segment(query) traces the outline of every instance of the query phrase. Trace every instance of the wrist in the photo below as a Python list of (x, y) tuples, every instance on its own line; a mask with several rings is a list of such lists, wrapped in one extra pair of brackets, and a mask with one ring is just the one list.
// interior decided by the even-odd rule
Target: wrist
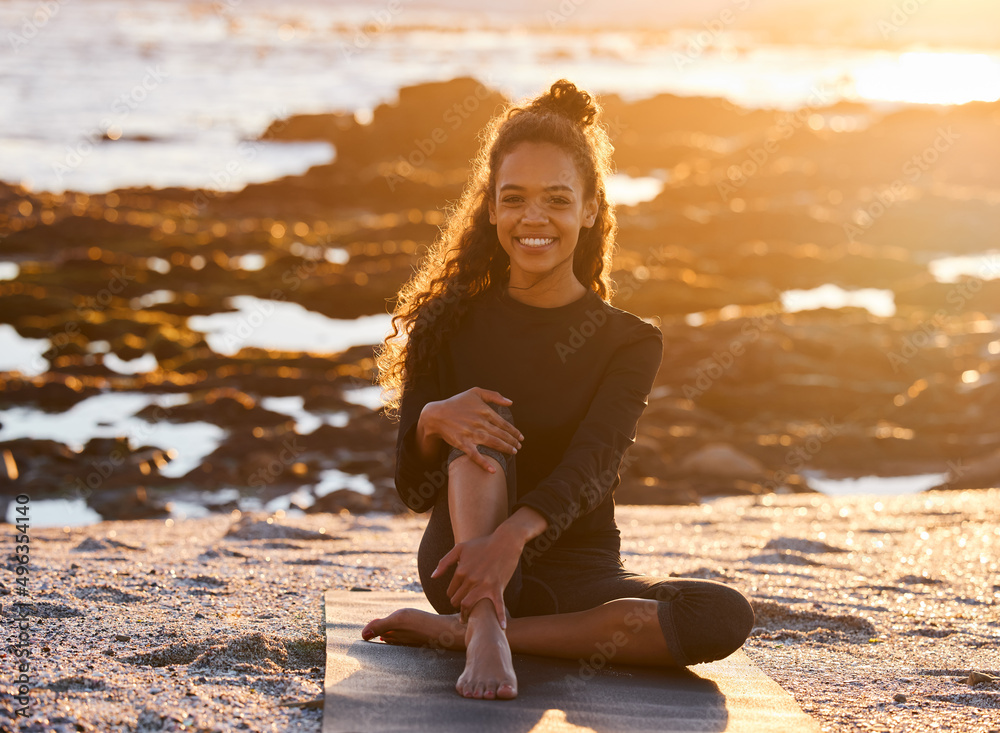
[(516, 543), (522, 549), (530, 541), (544, 532), (548, 526), (547, 520), (537, 511), (528, 507), (521, 507), (497, 527), (496, 531)]

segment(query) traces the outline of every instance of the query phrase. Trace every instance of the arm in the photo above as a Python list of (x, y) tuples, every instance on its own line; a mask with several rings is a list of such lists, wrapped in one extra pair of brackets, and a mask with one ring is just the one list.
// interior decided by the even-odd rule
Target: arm
[(546, 530), (547, 520), (531, 507), (521, 507), (514, 512), (490, 534), (457, 544), (440, 560), (431, 577), (436, 577), (453, 564), (459, 563), (447, 590), (448, 595), (453, 605), (460, 608), (461, 618), (464, 624), (471, 609), (483, 598), (488, 598), (493, 604), (501, 628), (506, 628), (503, 591), (515, 571), (526, 543)]
[(554, 540), (578, 518), (591, 511), (606, 499), (616, 481), (627, 449), (634, 443), (637, 423), (647, 405), (646, 401), (662, 359), (662, 333), (652, 325), (644, 324), (633, 340), (619, 347), (609, 364), (585, 417), (555, 470), (515, 504), (514, 509), (531, 508), (544, 518), (548, 525), (546, 536)]
[(419, 377), (409, 388), (404, 390), (400, 407), (400, 424), (397, 439), (395, 475), (395, 484), (398, 495), (405, 505), (416, 512), (427, 512), (433, 505), (437, 492), (447, 481), (447, 472), (443, 467), (442, 447), (444, 442), (432, 429), (432, 405), (440, 398), (436, 375)]

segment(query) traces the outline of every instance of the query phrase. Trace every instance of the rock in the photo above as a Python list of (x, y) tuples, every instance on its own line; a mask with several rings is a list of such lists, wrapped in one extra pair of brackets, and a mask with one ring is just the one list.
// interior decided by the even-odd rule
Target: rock
[(846, 551), (823, 542), (818, 540), (814, 540), (790, 538), (773, 538), (765, 545), (764, 549), (791, 551), (808, 554), (817, 553), (839, 553)]
[(231, 525), (224, 537), (246, 540), (289, 539), (302, 540), (331, 540), (337, 538), (325, 533), (278, 523), (272, 519), (262, 519), (260, 515), (245, 514), (239, 520)]
[(950, 471), (946, 482), (928, 490), (952, 490), (996, 488), (1000, 487), (1000, 449), (985, 456), (965, 462), (957, 462)]
[(901, 693), (896, 693), (893, 698), (894, 701), (898, 703), (905, 703), (907, 700), (907, 696)]
[(345, 509), (354, 515), (371, 511), (373, 503), (372, 497), (349, 489), (340, 489), (317, 499), (315, 503), (306, 509), (306, 513), (319, 513), (324, 512), (337, 513)]
[(649, 478), (638, 481), (625, 477), (615, 492), (615, 504), (651, 505), (695, 505), (700, 504), (699, 493), (688, 484), (683, 482), (665, 482)]
[(87, 502), (104, 520), (126, 520), (159, 518), (169, 516), (170, 512), (168, 506), (158, 499), (151, 497), (144, 486), (140, 486), (130, 489), (102, 489), (94, 492), (87, 498)]
[(711, 443), (684, 457), (680, 463), (680, 469), (688, 473), (718, 477), (735, 478), (759, 478), (765, 474), (765, 468), (760, 461), (740, 451), (731, 445), (723, 443)]
[(990, 683), (1000, 681), (1000, 678), (983, 672), (976, 671), (972, 671), (969, 676), (966, 682), (969, 685), (976, 685)]

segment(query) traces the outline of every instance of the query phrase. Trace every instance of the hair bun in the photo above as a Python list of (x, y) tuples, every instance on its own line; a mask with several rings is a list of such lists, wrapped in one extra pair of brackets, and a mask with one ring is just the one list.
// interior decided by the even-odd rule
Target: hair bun
[(584, 127), (593, 124), (598, 115), (599, 110), (588, 93), (577, 88), (574, 83), (562, 79), (552, 84), (549, 91), (537, 98), (530, 106), (532, 110), (540, 112), (544, 111), (553, 113), (567, 118), (579, 125)]

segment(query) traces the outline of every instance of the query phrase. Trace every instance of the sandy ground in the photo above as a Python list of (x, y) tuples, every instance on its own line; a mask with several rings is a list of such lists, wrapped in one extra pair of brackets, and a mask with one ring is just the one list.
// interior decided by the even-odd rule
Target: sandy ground
[[(20, 595), (10, 559), (0, 587), (5, 644), (0, 654), (0, 729), (31, 731), (320, 731), (321, 709), (288, 705), (321, 698), (324, 661), (321, 594), (327, 589), (356, 587), (419, 591), (414, 554), (426, 517), (326, 515), (265, 517), (234, 514), (189, 521), (106, 522), (80, 529), (32, 529), (25, 596)], [(792, 496), (724, 498), (695, 507), (619, 507), (626, 566), (648, 574), (706, 577), (731, 583), (754, 599), (759, 622), (746, 652), (829, 731), (1000, 731), (1000, 682), (965, 685), (971, 671), (1000, 674), (1000, 490), (882, 498)], [(19, 616), (13, 601), (30, 601), (27, 630), (31, 661), (28, 718), (14, 717)], [(15, 552), (12, 526), (2, 532), (6, 557)]]

